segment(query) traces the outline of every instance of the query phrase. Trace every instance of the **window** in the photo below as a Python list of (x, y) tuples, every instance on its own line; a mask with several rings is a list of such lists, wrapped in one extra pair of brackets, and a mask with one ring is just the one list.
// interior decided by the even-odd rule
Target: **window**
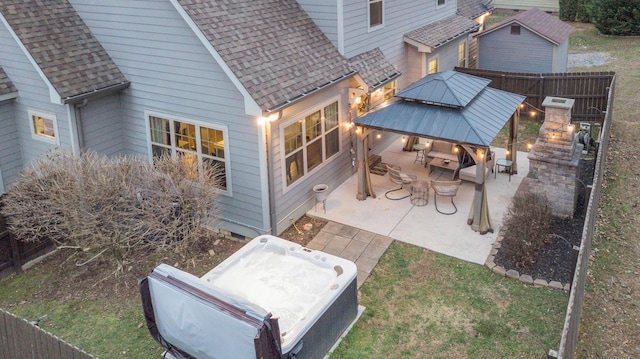
[(357, 109), (357, 115), (358, 117), (363, 115), (368, 112), (370, 108), (369, 109), (370, 98), (368, 94), (363, 94), (356, 99)]
[(433, 74), (438, 72), (438, 57), (436, 57), (428, 61), (428, 74)]
[(440, 7), (445, 5), (446, 4), (446, 0), (437, 0), (437, 7)]
[(464, 41), (459, 43), (458, 52), (458, 67), (466, 67), (466, 41)]
[(520, 26), (518, 25), (512, 25), (510, 28), (511, 35), (520, 35)]
[(32, 137), (39, 140), (55, 144), (58, 144), (57, 127), (56, 116), (52, 114), (45, 113), (37, 111), (29, 111), (30, 123)]
[(162, 116), (148, 115), (150, 133), (151, 151), (153, 158), (164, 155), (179, 156), (186, 156), (198, 161), (199, 166), (205, 163), (219, 167), (220, 175), (220, 185), (222, 189), (227, 189), (227, 176), (225, 146), (225, 130), (208, 125), (206, 126)]
[(385, 85), (383, 90), (384, 92), (384, 101), (386, 101), (390, 99), (395, 95), (396, 91), (396, 84), (395, 80), (390, 82)]
[(374, 28), (383, 25), (383, 0), (369, 0), (369, 28)]
[(291, 185), (304, 176), (338, 153), (340, 149), (339, 142), (340, 138), (339, 127), (338, 102), (336, 101), (313, 112), (285, 126), (281, 132), (283, 140), (285, 160), (286, 186)]

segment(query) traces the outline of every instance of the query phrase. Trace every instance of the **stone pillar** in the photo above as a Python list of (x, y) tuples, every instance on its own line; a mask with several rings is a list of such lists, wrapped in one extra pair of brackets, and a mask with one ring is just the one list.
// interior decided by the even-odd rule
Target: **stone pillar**
[(545, 117), (544, 122), (540, 129), (538, 137), (528, 156), (529, 162), (529, 172), (525, 180), (528, 191), (544, 194), (550, 202), (553, 214), (563, 217), (573, 217), (574, 212), (577, 201), (577, 171), (583, 145), (578, 143), (571, 120), (571, 111), (575, 100), (556, 97), (546, 97), (542, 104), (545, 109)]

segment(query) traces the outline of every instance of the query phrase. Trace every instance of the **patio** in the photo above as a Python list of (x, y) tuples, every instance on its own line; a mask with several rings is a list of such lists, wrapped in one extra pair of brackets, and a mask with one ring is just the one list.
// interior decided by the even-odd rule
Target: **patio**
[[(444, 215), (437, 212), (434, 205), (434, 191), (429, 189), (429, 204), (421, 207), (412, 205), (409, 197), (399, 200), (390, 200), (385, 197), (385, 192), (400, 187), (389, 180), (389, 174), (381, 175), (371, 174), (371, 180), (376, 198), (370, 197), (363, 201), (357, 200), (357, 174), (352, 176), (329, 194), (325, 203), (326, 214), (324, 211), (320, 202), (306, 214), (357, 228), (421, 247), (466, 261), (483, 265), (501, 228), (503, 216), (522, 179), (528, 174), (529, 166), (526, 152), (518, 152), (517, 157), (519, 173), (512, 176), (510, 181), (507, 173), (489, 173), (486, 184), (490, 213), (495, 232), (482, 235), (472, 230), (467, 221), (474, 194), (474, 184), (464, 180), (454, 200), (458, 210), (456, 214)], [(429, 175), (427, 169), (419, 162), (414, 163), (417, 153), (402, 151), (403, 143), (399, 139), (381, 152), (382, 162), (401, 166), (402, 172), (418, 176), (419, 180), (450, 179), (451, 171), (437, 168)], [(448, 198), (440, 197), (438, 202), (441, 210), (453, 209)], [(505, 149), (492, 147), (497, 159), (505, 157)], [(403, 190), (389, 194), (391, 198), (400, 197), (410, 192)]]

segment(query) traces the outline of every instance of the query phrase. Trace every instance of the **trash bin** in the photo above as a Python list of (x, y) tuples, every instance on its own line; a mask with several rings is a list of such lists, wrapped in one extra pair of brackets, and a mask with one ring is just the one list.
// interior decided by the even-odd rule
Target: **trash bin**
[(326, 209), (325, 205), (327, 196), (328, 185), (324, 184), (318, 184), (313, 187), (313, 191), (315, 192), (316, 200), (316, 207), (318, 203), (318, 202), (322, 202), (323, 209), (324, 213), (326, 213)]

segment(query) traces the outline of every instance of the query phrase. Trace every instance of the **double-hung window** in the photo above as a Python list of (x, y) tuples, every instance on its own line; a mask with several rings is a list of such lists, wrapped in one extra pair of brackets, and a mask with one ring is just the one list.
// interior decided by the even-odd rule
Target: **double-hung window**
[(369, 28), (370, 30), (383, 25), (384, 10), (383, 1), (385, 0), (369, 0), (368, 15), (369, 13)]
[(181, 156), (197, 161), (199, 167), (206, 163), (217, 168), (221, 189), (227, 190), (227, 170), (225, 128), (201, 124), (186, 120), (177, 119), (162, 115), (148, 115), (150, 133), (151, 153), (154, 158), (164, 155)]
[(458, 50), (458, 67), (466, 67), (466, 41), (463, 41), (459, 43)]
[(396, 82), (395, 80), (390, 82), (385, 85), (383, 90), (384, 92), (384, 101), (386, 101), (390, 99), (395, 95), (396, 91)]
[(339, 152), (340, 148), (339, 143), (340, 138), (338, 108), (339, 108), (337, 101), (320, 108), (284, 126), (280, 133), (283, 139), (283, 151), (285, 158), (286, 185), (290, 186)]
[(434, 74), (438, 72), (439, 65), (438, 62), (438, 57), (436, 56), (428, 61), (428, 65), (427, 74)]
[(46, 142), (54, 144), (58, 144), (57, 127), (56, 116), (53, 114), (30, 110), (28, 113), (30, 120), (30, 126), (31, 130), (32, 138)]

